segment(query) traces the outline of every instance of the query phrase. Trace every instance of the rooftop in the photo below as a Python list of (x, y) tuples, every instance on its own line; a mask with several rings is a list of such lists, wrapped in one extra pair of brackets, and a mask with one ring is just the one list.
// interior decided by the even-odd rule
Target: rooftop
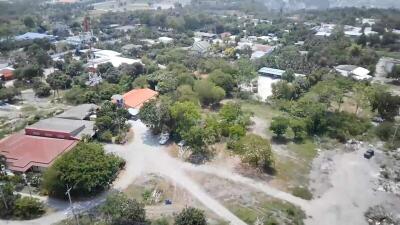
[(192, 51), (198, 52), (199, 53), (203, 53), (207, 52), (210, 47), (210, 43), (206, 41), (198, 41), (197, 43), (196, 41), (190, 49)]
[(71, 138), (81, 139), (85, 135), (94, 136), (94, 121), (78, 120), (67, 119), (61, 118), (53, 117), (51, 118), (43, 119), (29, 126), (25, 129), (26, 133), (30, 132), (41, 131), (56, 132), (64, 134), (68, 134)]
[(159, 93), (155, 91), (147, 88), (143, 89), (135, 89), (128, 92), (123, 95), (124, 101), (125, 106), (128, 108), (139, 108), (147, 101), (157, 96), (158, 94)]
[(56, 37), (52, 35), (43, 34), (39, 33), (27, 32), (27, 33), (15, 37), (16, 40), (27, 40), (42, 39), (46, 38), (49, 39), (53, 39)]
[(0, 141), (0, 153), (6, 157), (8, 166), (10, 170), (21, 172), (25, 172), (33, 166), (43, 167), (47, 167), (51, 165), (57, 157), (65, 152), (70, 150), (76, 145), (77, 141), (73, 140), (58, 139), (33, 136), (26, 135), (22, 134), (14, 134)]
[(79, 120), (83, 120), (88, 117), (88, 116), (90, 113), (98, 108), (97, 105), (93, 104), (84, 104), (76, 106), (75, 106), (71, 108), (56, 116), (56, 117), (66, 119)]

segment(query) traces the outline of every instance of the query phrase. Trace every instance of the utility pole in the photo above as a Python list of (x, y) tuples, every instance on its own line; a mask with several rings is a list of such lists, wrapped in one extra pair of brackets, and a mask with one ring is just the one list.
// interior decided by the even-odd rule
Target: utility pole
[(69, 188), (69, 185), (67, 185), (67, 190), (65, 194), (66, 195), (68, 196), (71, 209), (71, 210), (76, 222), (76, 225), (79, 225), (79, 220), (76, 214), (75, 213), (71, 198), (70, 193), (70, 192), (72, 188), (73, 187)]
[(27, 177), (25, 173), (23, 173), (22, 176), (24, 180), (28, 187), (28, 192), (29, 190), (30, 197), (32, 197), (31, 186), (30, 187), (30, 182), (28, 182)]
[(8, 210), (8, 205), (4, 195), (3, 188), (2, 187), (3, 183), (0, 183), (0, 193), (2, 197), (3, 202), (6, 209)]
[(395, 139), (397, 134), (398, 129), (400, 124), (396, 124), (396, 128), (394, 134), (392, 138), (391, 144), (393, 145)]

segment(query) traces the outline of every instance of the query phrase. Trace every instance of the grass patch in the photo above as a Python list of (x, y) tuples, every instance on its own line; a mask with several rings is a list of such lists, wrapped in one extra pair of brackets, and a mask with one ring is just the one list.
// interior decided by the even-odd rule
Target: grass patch
[(275, 167), (277, 172), (276, 177), (279, 180), (281, 180), (289, 186), (302, 186), (307, 187), (309, 179), (308, 175), (311, 169), (313, 159), (317, 156), (317, 149), (314, 143), (310, 140), (305, 140), (304, 143), (290, 143), (286, 146), (289, 150), (289, 156), (275, 154), (276, 159), (275, 162)]
[(262, 224), (270, 224), (268, 225), (277, 224), (304, 225), (305, 213), (301, 209), (289, 203), (284, 202), (279, 200), (269, 200), (247, 206), (241, 205), (237, 203), (232, 203), (228, 207), (235, 215), (248, 224), (254, 224), (258, 221), (262, 221)]
[(271, 106), (264, 103), (259, 102), (255, 101), (248, 101), (238, 100), (237, 102), (241, 104), (243, 110), (249, 111), (253, 113), (254, 115), (255, 116), (265, 120), (269, 122), (271, 121), (273, 117), (278, 116), (282, 114), (280, 111), (275, 109)]
[(375, 52), (377, 53), (379, 57), (388, 57), (398, 59), (400, 59), (400, 52), (392, 52), (384, 50), (380, 50)]
[(21, 109), (21, 112), (24, 113), (32, 113), (37, 111), (37, 108), (35, 106), (29, 105), (25, 105), (27, 106), (23, 106)]
[(296, 187), (292, 189), (292, 193), (294, 196), (302, 198), (306, 200), (310, 200), (314, 197), (313, 196), (309, 189), (308, 188), (297, 186), (299, 187)]

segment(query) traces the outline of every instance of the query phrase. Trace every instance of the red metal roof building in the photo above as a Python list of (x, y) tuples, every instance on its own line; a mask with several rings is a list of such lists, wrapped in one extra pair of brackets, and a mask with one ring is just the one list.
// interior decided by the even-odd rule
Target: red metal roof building
[(21, 134), (14, 134), (0, 141), (0, 154), (5, 156), (8, 164), (8, 169), (17, 172), (25, 172), (31, 169), (34, 170), (41, 170), (48, 167), (60, 156), (64, 153), (72, 149), (79, 141), (72, 140), (52, 138), (33, 136)]
[(123, 95), (124, 104), (126, 108), (133, 108), (140, 109), (143, 104), (148, 101), (154, 98), (158, 95), (158, 92), (155, 91), (147, 88), (143, 89), (135, 89), (128, 92)]

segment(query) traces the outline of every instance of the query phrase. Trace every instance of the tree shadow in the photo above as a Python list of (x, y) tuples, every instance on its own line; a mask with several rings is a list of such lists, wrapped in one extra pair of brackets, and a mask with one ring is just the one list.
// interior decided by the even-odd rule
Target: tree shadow
[(273, 144), (284, 145), (288, 144), (288, 143), (290, 140), (283, 136), (273, 136), (271, 140)]

